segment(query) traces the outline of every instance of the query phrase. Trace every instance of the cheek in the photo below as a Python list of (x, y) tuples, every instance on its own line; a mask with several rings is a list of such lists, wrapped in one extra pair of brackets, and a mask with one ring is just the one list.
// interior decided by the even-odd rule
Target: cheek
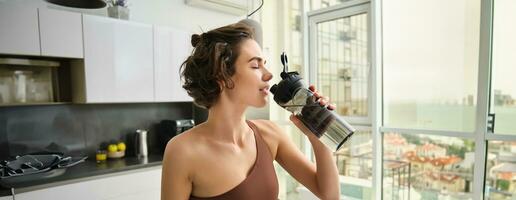
[(242, 73), (235, 77), (237, 79), (234, 79), (237, 84), (235, 85), (240, 85), (248, 87), (252, 87), (260, 84), (261, 76), (261, 72), (258, 70), (249, 70), (247, 71)]

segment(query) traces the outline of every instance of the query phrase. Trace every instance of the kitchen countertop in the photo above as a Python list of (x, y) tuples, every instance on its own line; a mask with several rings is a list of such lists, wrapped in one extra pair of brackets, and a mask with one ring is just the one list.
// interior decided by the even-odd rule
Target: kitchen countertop
[(162, 161), (162, 155), (149, 155), (146, 159), (131, 157), (109, 160), (103, 163), (96, 163), (95, 159), (90, 157), (84, 162), (68, 168), (56, 169), (47, 172), (19, 177), (8, 178), (0, 181), (0, 197), (11, 195), (11, 190), (9, 187), (15, 188), (15, 193), (19, 193), (68, 184), (82, 181), (91, 180), (92, 177), (99, 178), (99, 177), (113, 175), (114, 173), (127, 172), (131, 170), (142, 169), (161, 165)]

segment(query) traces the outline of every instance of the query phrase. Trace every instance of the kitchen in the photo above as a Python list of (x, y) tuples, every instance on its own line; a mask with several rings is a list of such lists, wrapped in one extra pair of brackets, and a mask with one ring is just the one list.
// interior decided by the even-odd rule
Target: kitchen
[[(192, 101), (180, 86), (178, 68), (180, 63), (192, 49), (189, 43), (190, 33), (199, 31), (199, 27), (207, 29), (237, 21), (242, 17), (191, 6), (181, 1), (164, 1), (153, 3), (130, 1), (130, 20), (110, 18), (105, 4), (102, 8), (76, 8), (43, 1), (0, 1), (1, 35), (0, 40), (2, 99), (0, 110), (2, 120), (0, 142), (0, 160), (11, 160), (16, 156), (39, 152), (56, 152), (63, 158), (70, 156), (78, 161), (87, 156), (85, 161), (70, 167), (50, 170), (40, 173), (2, 179), (1, 199), (11, 199), (14, 192), (16, 199), (65, 199), (159, 199), (160, 194), (161, 162), (164, 145), (160, 139), (167, 140), (174, 135), (191, 128), (194, 118), (198, 123), (203, 121), (207, 112), (193, 107)], [(109, 157), (110, 144), (124, 143), (126, 147), (122, 158)], [(138, 129), (146, 131), (145, 152), (138, 151), (142, 146), (135, 136)], [(196, 24), (177, 16), (189, 16), (196, 19)], [(109, 158), (95, 158), (107, 154)]]
[[(289, 71), (298, 71), (307, 83), (314, 84), (337, 105), (335, 112), (357, 129), (352, 138), (334, 155), (339, 175), (341, 199), (510, 199), (516, 192), (516, 150), (515, 146), (516, 92), (513, 79), (516, 28), (510, 26), (516, 4), (509, 0), (438, 1), (362, 0), (292, 0), (270, 1), (252, 0), (157, 0), (153, 1), (133, 0), (123, 1), (118, 7), (110, 1), (88, 1), (91, 8), (83, 8), (72, 1), (45, 0), (0, 0), (0, 161), (35, 152), (54, 152), (56, 157), (66, 162), (63, 167), (35, 174), (0, 179), (0, 199), (160, 199), (164, 141), (206, 119), (207, 111), (194, 105), (179, 81), (179, 66), (192, 51), (190, 36), (249, 18), (259, 23), (262, 30), (262, 51), (273, 77), (269, 84), (279, 83), (283, 67), (280, 56), (285, 51), (288, 55)], [(308, 140), (289, 119), (290, 113), (278, 106), (271, 97), (266, 107), (249, 109), (246, 115), (248, 119), (269, 119), (285, 130), (297, 148), (314, 162), (313, 150)], [(278, 163), (274, 162), (279, 184), (279, 199), (318, 199), (295, 179)]]

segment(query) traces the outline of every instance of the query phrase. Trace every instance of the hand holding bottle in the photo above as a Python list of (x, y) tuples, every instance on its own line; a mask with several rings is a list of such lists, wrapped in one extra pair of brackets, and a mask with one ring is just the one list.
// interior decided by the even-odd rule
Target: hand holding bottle
[(332, 111), (336, 106), (329, 104), (328, 98), (318, 93), (313, 85), (307, 88), (304, 84), (300, 75), (296, 71), (288, 72), (288, 59), (284, 52), (281, 56), (281, 60), (284, 67), (280, 75), (282, 79), (278, 84), (274, 84), (270, 90), (274, 97), (274, 101), (294, 115), (291, 119), (297, 127), (301, 129), (310, 139), (315, 137), (335, 151), (338, 151), (342, 146), (351, 136), (356, 131), (353, 127), (339, 116), (339, 114)]
[[(309, 89), (313, 94), (316, 99), (316, 103), (317, 101), (321, 107), (325, 107), (329, 110), (333, 110), (336, 108), (334, 104), (330, 104), (329, 102), (329, 98), (326, 97), (321, 94), (316, 90), (314, 85), (309, 85)], [(309, 137), (314, 137), (312, 138), (316, 139), (319, 137), (315, 136), (318, 134), (313, 133), (310, 129), (306, 127), (300, 119), (294, 114), (290, 115), (290, 119), (303, 133)], [(317, 108), (318, 110), (322, 110), (321, 108)]]

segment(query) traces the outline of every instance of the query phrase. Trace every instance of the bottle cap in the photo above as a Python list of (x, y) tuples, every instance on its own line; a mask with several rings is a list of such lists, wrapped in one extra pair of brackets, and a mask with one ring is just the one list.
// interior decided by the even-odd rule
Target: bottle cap
[(301, 88), (304, 88), (304, 83), (303, 85), (302, 79), (297, 72), (293, 71), (295, 72), (290, 72), (283, 74), (282, 75), (282, 80), (278, 84), (274, 84), (270, 89), (271, 92), (274, 96), (274, 100), (279, 104), (283, 104), (291, 100), (293, 97), (296, 91)]

